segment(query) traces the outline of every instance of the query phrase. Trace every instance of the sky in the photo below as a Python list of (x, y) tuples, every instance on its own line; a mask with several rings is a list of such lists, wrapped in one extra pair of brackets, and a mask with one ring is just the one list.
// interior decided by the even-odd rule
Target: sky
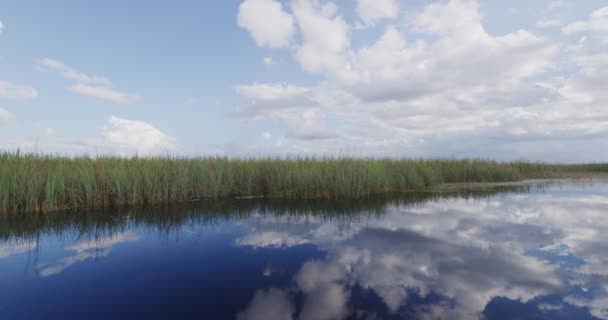
[(248, 157), (275, 156), (430, 157), (565, 162), (608, 162), (608, 4), (603, 0), (540, 0), (536, 1), (418, 0), (298, 0), (154, 1), (0, 0), (0, 150), (67, 155), (173, 155), (186, 156), (219, 155)]

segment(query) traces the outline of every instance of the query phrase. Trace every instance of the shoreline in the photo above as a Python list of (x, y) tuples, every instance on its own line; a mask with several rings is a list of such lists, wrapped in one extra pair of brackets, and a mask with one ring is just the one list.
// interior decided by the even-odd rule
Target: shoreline
[(575, 182), (579, 183), (586, 182), (592, 183), (599, 182), (608, 182), (608, 173), (594, 173), (581, 172), (577, 173), (572, 173), (554, 177), (541, 179), (527, 179), (515, 181), (493, 182), (467, 182), (445, 183), (429, 187), (427, 190), (436, 192), (466, 190), (477, 190), (498, 188), (505, 187), (516, 187), (535, 186), (551, 184), (568, 183)]

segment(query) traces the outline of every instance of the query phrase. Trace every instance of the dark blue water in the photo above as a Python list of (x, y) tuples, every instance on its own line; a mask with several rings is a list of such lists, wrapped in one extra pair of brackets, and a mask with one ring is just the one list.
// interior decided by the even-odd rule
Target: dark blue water
[(379, 199), (321, 202), (282, 202), (258, 200), (238, 200), (101, 213), (56, 214), (30, 218), (0, 217), (0, 319), (405, 319), (608, 319), (608, 184), (566, 183), (547, 187), (499, 192), (435, 194), (418, 194), (391, 200)]

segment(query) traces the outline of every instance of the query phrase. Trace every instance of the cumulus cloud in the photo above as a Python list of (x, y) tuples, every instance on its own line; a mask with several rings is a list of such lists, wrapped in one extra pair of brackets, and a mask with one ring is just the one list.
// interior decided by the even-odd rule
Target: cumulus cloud
[(33, 98), (38, 96), (38, 92), (36, 89), (29, 86), (17, 85), (7, 81), (0, 80), (0, 98), (4, 99), (19, 100)]
[(296, 114), (285, 114), (282, 118), (288, 128), (286, 135), (287, 137), (304, 140), (320, 140), (338, 137), (338, 134), (327, 126), (323, 115), (313, 110), (307, 110)]
[(0, 23), (0, 36), (2, 34), (4, 29), (4, 26), (1, 20)]
[(281, 2), (274, 0), (244, 0), (239, 7), (237, 22), (240, 27), (248, 31), (253, 38), (257, 45), (272, 48), (279, 48), (288, 46), (295, 32), (294, 20), (292, 16), (283, 10), (283, 6)]
[(295, 58), (305, 71), (316, 73), (330, 72), (335, 73), (344, 67), (345, 62), (342, 55), (346, 50), (350, 48), (350, 41), (349, 34), (351, 27), (342, 16), (338, 14), (338, 8), (334, 3), (330, 2), (323, 4), (319, 1), (307, 0), (295, 0), (292, 5), (292, 9), (297, 24), (302, 35), (302, 42), (298, 47), (295, 54)]
[(483, 27), (480, 23), (481, 19), (478, 2), (474, 0), (449, 0), (451, 1), (433, 3), (425, 7), (423, 11), (416, 16), (413, 22), (413, 28), (417, 31), (446, 35), (459, 35), (463, 36), (467, 32), (472, 32), (472, 35), (480, 35), (485, 33)]
[(90, 97), (116, 104), (126, 105), (135, 103), (139, 100), (139, 96), (135, 94), (127, 93), (117, 90), (113, 88), (111, 80), (105, 77), (95, 76), (88, 75), (72, 68), (59, 61), (48, 58), (44, 58), (39, 61), (38, 65), (41, 70), (48, 70), (53, 71), (65, 78), (77, 82), (68, 88), (69, 91), (81, 96)]
[[(529, 30), (518, 29), (502, 34), (492, 34), (485, 27), (480, 6), (477, 0), (453, 0), (431, 3), (409, 16), (407, 25), (384, 24), (384, 31), (378, 38), (352, 45), (358, 33), (340, 13), (340, 9), (332, 2), (305, 0), (293, 0), (291, 10), (297, 27), (302, 36), (292, 47), (293, 60), (306, 72), (321, 76), (319, 84), (304, 88), (295, 84), (258, 84), (236, 91), (248, 100), (237, 113), (258, 120), (278, 120), (285, 128), (287, 138), (306, 137), (293, 128), (297, 118), (301, 124), (316, 122), (326, 129), (330, 123), (341, 135), (333, 135), (338, 140), (312, 145), (301, 139), (297, 143), (285, 145), (293, 151), (308, 149), (323, 153), (339, 148), (365, 154), (437, 156), (486, 156), (504, 159), (517, 159), (587, 161), (608, 156), (608, 151), (592, 157), (590, 151), (600, 150), (601, 138), (608, 134), (608, 112), (602, 107), (608, 100), (600, 84), (605, 83), (606, 56), (608, 42), (604, 27), (606, 8), (595, 10), (587, 20), (576, 22), (564, 28), (565, 39), (536, 34)], [(551, 154), (551, 150), (581, 149), (581, 141), (597, 146), (581, 152)], [(538, 27), (548, 27), (556, 22), (541, 21)], [(570, 37), (578, 34), (585, 35), (582, 39)]]
[(248, 85), (237, 86), (236, 90), (239, 94), (248, 99), (250, 103), (247, 107), (237, 110), (236, 114), (242, 118), (250, 118), (256, 120), (274, 119), (282, 122), (287, 129), (286, 136), (290, 138), (305, 140), (315, 140), (332, 138), (337, 136), (336, 132), (327, 126), (326, 116), (322, 110), (325, 109), (322, 102), (324, 98), (309, 88), (283, 84), (254, 84)]
[[(112, 116), (107, 119), (104, 125), (100, 126), (97, 133), (89, 136), (69, 137), (64, 136), (61, 129), (41, 128), (33, 133), (34, 138), (29, 139), (9, 140), (2, 141), (0, 145), (6, 149), (20, 149), (25, 152), (58, 154), (67, 155), (81, 155), (85, 154), (93, 157), (98, 156), (132, 156), (136, 155), (144, 157), (174, 155), (184, 148), (178, 144), (175, 138), (167, 134), (151, 124), (140, 120), (127, 119)], [(2, 123), (2, 115), (0, 111), (0, 123)]]
[(557, 45), (522, 30), (500, 36), (493, 36), (487, 33), (482, 23), (477, 2), (469, 0), (453, 0), (443, 4), (432, 4), (427, 7), (414, 18), (412, 25), (413, 30), (440, 37), (437, 41), (408, 43), (406, 35), (394, 27), (388, 27), (379, 40), (370, 47), (360, 49), (354, 57), (352, 65), (355, 72), (348, 82), (343, 83), (352, 93), (366, 100), (405, 100), (429, 96), (441, 93), (449, 99), (463, 93), (465, 89), (484, 90), (478, 94), (487, 94), (488, 87), (499, 88), (516, 84), (519, 80), (539, 73), (551, 67), (551, 63), (546, 61), (557, 54)]
[(125, 155), (135, 154), (144, 155), (167, 154), (176, 150), (177, 146), (174, 138), (164, 133), (150, 124), (141, 121), (124, 119), (113, 116), (111, 116), (104, 127), (102, 132), (103, 142), (114, 152)]
[(356, 9), (357, 13), (362, 20), (366, 25), (373, 25), (377, 22), (383, 19), (394, 19), (398, 17), (400, 9), (398, 0), (358, 0)]

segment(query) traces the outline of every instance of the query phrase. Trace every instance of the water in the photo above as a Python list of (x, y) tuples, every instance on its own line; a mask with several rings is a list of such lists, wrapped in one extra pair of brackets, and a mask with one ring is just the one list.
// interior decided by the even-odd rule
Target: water
[(441, 195), (419, 194), (393, 200), (312, 202), (280, 202), (249, 200), (195, 204), (170, 208), (127, 210), (113, 214), (58, 214), (35, 218), (0, 218), (0, 319), (381, 319), (608, 319), (608, 184), (566, 183), (528, 190)]

